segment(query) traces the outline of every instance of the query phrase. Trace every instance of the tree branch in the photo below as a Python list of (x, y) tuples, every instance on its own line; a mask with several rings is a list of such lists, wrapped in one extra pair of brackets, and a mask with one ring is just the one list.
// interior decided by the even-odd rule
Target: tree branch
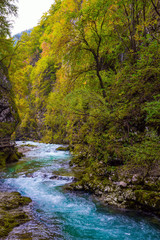
[(153, 1), (154, 0), (151, 0), (153, 6), (155, 10), (158, 15), (159, 17), (160, 15), (160, 13), (157, 8)]

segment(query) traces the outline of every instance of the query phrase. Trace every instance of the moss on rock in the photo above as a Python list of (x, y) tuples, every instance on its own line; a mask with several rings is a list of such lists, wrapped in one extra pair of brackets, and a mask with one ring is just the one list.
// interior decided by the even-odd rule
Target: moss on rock
[(152, 191), (142, 190), (137, 190), (135, 191), (136, 201), (138, 202), (145, 207), (146, 205), (146, 208), (151, 207), (149, 208), (155, 209), (159, 211), (160, 211), (160, 193)]
[(0, 168), (3, 168), (5, 166), (6, 162), (6, 154), (5, 156), (4, 152), (0, 152)]
[(156, 214), (158, 216), (160, 216), (160, 189), (159, 191), (160, 183), (160, 179), (158, 171), (158, 167), (156, 167), (156, 173), (145, 176), (142, 171), (141, 176), (139, 171), (140, 170), (136, 171), (125, 166), (125, 168), (119, 167), (112, 169), (106, 169), (105, 172), (102, 168), (101, 174), (97, 174), (96, 169), (88, 168), (83, 168), (83, 171), (75, 170), (75, 177), (79, 180), (73, 183), (68, 186), (68, 190), (85, 191), (93, 193), (99, 200), (105, 204), (113, 205), (122, 208), (135, 209), (139, 209)]
[(62, 146), (55, 149), (58, 151), (69, 151), (70, 150), (69, 146), (63, 147)]
[(23, 154), (18, 152), (16, 148), (5, 148), (4, 147), (3, 152), (1, 148), (0, 155), (0, 168), (2, 168), (7, 164), (5, 163), (10, 163), (17, 162), (23, 155)]
[(13, 228), (30, 220), (28, 215), (27, 215), (23, 209), (23, 207), (31, 202), (31, 200), (30, 198), (21, 196), (18, 192), (10, 192), (12, 193), (6, 192), (0, 192), (0, 237), (3, 237), (7, 235)]

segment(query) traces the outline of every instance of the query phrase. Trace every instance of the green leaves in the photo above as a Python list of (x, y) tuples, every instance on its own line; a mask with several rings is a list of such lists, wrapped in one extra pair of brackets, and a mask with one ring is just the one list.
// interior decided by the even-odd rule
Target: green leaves
[(8, 36), (9, 35), (10, 35), (11, 20), (10, 22), (9, 18), (13, 15), (16, 16), (17, 14), (17, 8), (15, 4), (15, 0), (2, 0), (4, 1), (0, 1), (0, 23), (1, 21), (0, 28), (0, 38), (4, 38)]
[(15, 5), (15, 1), (13, 0), (3, 0), (5, 1), (0, 1), (0, 61), (8, 67), (10, 66), (11, 58), (12, 60), (12, 55), (14, 55), (13, 47), (13, 43), (11, 39), (7, 38), (10, 37), (10, 31), (12, 24), (11, 25), (11, 20), (9, 20), (13, 15), (16, 16), (17, 12), (17, 8)]
[(145, 107), (144, 108), (144, 109), (147, 113), (146, 122), (150, 125), (155, 126), (159, 128), (160, 124), (160, 94), (156, 96), (154, 96), (154, 101), (153, 101), (146, 103)]
[[(145, 165), (156, 161), (157, 145), (159, 138), (159, 114), (160, 110), (159, 101), (159, 84), (160, 68), (159, 57), (160, 53), (158, 23), (158, 16), (155, 16), (151, 2), (142, 0), (138, 1), (125, 0), (121, 1), (99, 0), (63, 0), (55, 2), (47, 14), (43, 16), (39, 24), (30, 35), (24, 34), (18, 50), (18, 54), (12, 67), (12, 75), (13, 83), (16, 94), (16, 99), (22, 120), (21, 126), (30, 137), (34, 135), (48, 142), (66, 142), (73, 146), (75, 155), (80, 155), (79, 164), (85, 163), (89, 167), (100, 163), (113, 165), (124, 163), (126, 159), (134, 163), (141, 164), (140, 158), (144, 160)], [(149, 139), (146, 131), (153, 131), (156, 137)], [(32, 123), (30, 128), (29, 123), (30, 119)], [(150, 153), (153, 147), (154, 154)], [(146, 161), (148, 155), (150, 160)]]

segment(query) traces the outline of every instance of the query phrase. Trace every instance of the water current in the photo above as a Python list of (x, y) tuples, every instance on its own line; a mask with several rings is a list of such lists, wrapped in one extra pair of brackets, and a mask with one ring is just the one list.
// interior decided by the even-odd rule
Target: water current
[[(104, 207), (94, 200), (91, 195), (84, 193), (74, 193), (68, 192), (63, 189), (64, 185), (72, 181), (72, 172), (69, 166), (69, 161), (71, 157), (69, 152), (55, 150), (61, 145), (39, 143), (29, 141), (24, 143), (20, 141), (16, 145), (21, 146), (24, 144), (28, 144), (32, 145), (21, 160), (17, 163), (9, 165), (1, 174), (0, 185), (1, 189), (5, 189), (19, 191), (22, 195), (30, 197), (32, 200), (32, 208), (33, 220), (14, 229), (6, 239), (14, 240), (23, 240), (27, 239), (40, 240), (46, 239), (69, 240), (87, 240), (91, 239), (100, 240), (160, 240), (160, 225), (159, 221), (156, 217), (143, 214), (139, 212), (129, 211), (122, 211), (109, 207)], [(53, 175), (62, 175), (58, 179), (53, 177)]]

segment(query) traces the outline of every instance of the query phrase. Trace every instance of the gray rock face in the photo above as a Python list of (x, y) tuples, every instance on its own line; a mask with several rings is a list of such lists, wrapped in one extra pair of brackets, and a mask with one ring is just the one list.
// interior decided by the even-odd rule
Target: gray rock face
[[(11, 111), (12, 109), (11, 110), (12, 106), (10, 105), (9, 98), (8, 100), (6, 96), (3, 96), (0, 100), (0, 122), (14, 122), (15, 120)], [(1, 93), (4, 94), (4, 91), (1, 90)], [(15, 111), (14, 112), (15, 114)]]
[(10, 141), (11, 137), (11, 136), (15, 130), (19, 122), (19, 118), (16, 106), (13, 98), (13, 94), (11, 89), (11, 85), (8, 76), (7, 68), (0, 62), (0, 167), (4, 167), (6, 163), (18, 161), (19, 156), (14, 147), (14, 143)]
[(19, 121), (19, 117), (18, 114), (13, 98), (13, 94), (11, 89), (11, 85), (8, 77), (8, 73), (6, 68), (0, 61), (0, 137), (1, 139), (10, 137), (11, 135), (14, 131)]
[(6, 67), (1, 63), (3, 62), (0, 62), (0, 86), (9, 91), (11, 90), (11, 84), (9, 80), (7, 74), (8, 76), (8, 71)]

